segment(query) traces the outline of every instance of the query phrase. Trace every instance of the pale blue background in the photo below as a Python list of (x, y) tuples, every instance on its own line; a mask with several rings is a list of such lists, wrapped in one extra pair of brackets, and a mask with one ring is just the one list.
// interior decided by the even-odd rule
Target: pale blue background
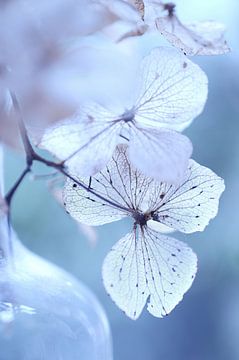
[[(199, 270), (193, 286), (184, 299), (168, 317), (163, 319), (154, 318), (145, 311), (138, 321), (131, 321), (115, 306), (105, 292), (101, 280), (101, 267), (104, 257), (114, 243), (129, 230), (130, 222), (124, 221), (97, 228), (98, 242), (96, 248), (91, 247), (86, 237), (80, 233), (75, 223), (54, 200), (49, 194), (43, 181), (34, 182), (26, 181), (16, 196), (13, 214), (14, 224), (24, 244), (35, 252), (57, 264), (74, 274), (92, 289), (96, 293), (107, 313), (111, 324), (113, 335), (115, 360), (129, 360), (133, 358), (139, 360), (239, 360), (239, 235), (239, 78), (239, 4), (237, 0), (217, 1), (178, 1), (181, 15), (186, 19), (217, 19), (226, 23), (228, 30), (228, 38), (233, 51), (230, 55), (216, 57), (195, 59), (206, 72), (209, 78), (209, 98), (204, 112), (186, 132), (194, 144), (194, 159), (211, 168), (225, 179), (227, 188), (222, 198), (219, 215), (204, 232), (186, 236), (177, 234), (178, 238), (186, 241), (197, 253), (199, 260)], [(21, 156), (9, 153), (7, 169), (9, 185), (21, 171), (24, 163)], [(35, 171), (42, 171), (39, 167)]]

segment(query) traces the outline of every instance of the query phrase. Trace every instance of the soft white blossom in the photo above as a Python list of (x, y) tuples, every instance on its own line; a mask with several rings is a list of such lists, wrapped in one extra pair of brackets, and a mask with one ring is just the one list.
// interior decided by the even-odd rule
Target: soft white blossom
[[(67, 180), (64, 191), (64, 205), (73, 218), (87, 225), (100, 225), (116, 221), (126, 217), (131, 217), (134, 222), (132, 231), (117, 242), (105, 258), (103, 266), (103, 280), (106, 289), (115, 303), (132, 319), (137, 319), (141, 313), (146, 303), (148, 311), (157, 318), (168, 314), (182, 299), (185, 292), (190, 288), (197, 270), (197, 258), (191, 249), (185, 244), (173, 238), (160, 234), (151, 224), (159, 224), (165, 231), (178, 230), (184, 233), (192, 233), (198, 231), (203, 231), (213, 217), (217, 215), (219, 198), (224, 189), (224, 181), (209, 169), (200, 165), (191, 159), (188, 168), (181, 182), (177, 185), (156, 181), (143, 175), (129, 161), (127, 146), (120, 145), (116, 150), (110, 163), (99, 173), (91, 179), (83, 179)], [(86, 187), (79, 186), (79, 181)]]
[(186, 55), (218, 55), (228, 53), (230, 49), (224, 37), (225, 29), (225, 25), (214, 21), (209, 21), (197, 22), (189, 24), (184, 24), (174, 15), (156, 19), (156, 27), (161, 33), (171, 44), (177, 48), (181, 49)]
[(230, 51), (230, 49), (224, 37), (225, 29), (226, 31), (225, 25), (214, 21), (208, 21), (196, 22), (189, 24), (182, 23), (176, 14), (176, 5), (172, 2), (165, 2), (154, 0), (128, 0), (128, 2), (133, 4), (141, 17), (141, 22), (138, 22), (136, 27), (122, 36), (120, 40), (133, 36), (143, 35), (148, 30), (158, 30), (172, 45), (181, 50), (187, 55), (215, 55), (224, 54)]
[(117, 144), (124, 142), (129, 143), (129, 154), (131, 162), (147, 175), (168, 181), (176, 182), (181, 178), (186, 168), (192, 152), (192, 147), (188, 138), (175, 131), (181, 131), (190, 124), (193, 119), (201, 113), (207, 98), (207, 78), (203, 71), (195, 64), (190, 61), (180, 52), (171, 48), (161, 47), (155, 49), (142, 60), (138, 74), (138, 84), (123, 105), (106, 104), (102, 105), (94, 102), (82, 106), (74, 117), (67, 119), (46, 130), (39, 146), (48, 150), (60, 159), (73, 171), (80, 175), (87, 176), (97, 173), (110, 159)]

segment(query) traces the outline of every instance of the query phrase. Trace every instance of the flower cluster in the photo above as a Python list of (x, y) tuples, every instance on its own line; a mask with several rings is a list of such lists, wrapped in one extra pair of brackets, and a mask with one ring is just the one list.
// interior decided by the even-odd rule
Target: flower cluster
[[(208, 223), (217, 213), (219, 198), (224, 189), (223, 181), (210, 170), (191, 160), (192, 146), (190, 140), (181, 133), (203, 110), (207, 97), (207, 77), (199, 67), (188, 59), (185, 55), (209, 55), (227, 52), (228, 48), (221, 35), (223, 30), (217, 23), (205, 23), (187, 26), (182, 24), (176, 16), (175, 7), (171, 4), (158, 4), (154, 2), (130, 1), (139, 14), (143, 23), (152, 24), (176, 47), (182, 50), (165, 47), (155, 48), (142, 60), (136, 72), (137, 76), (133, 90), (124, 102), (99, 102), (91, 101), (83, 104), (73, 116), (63, 120), (48, 128), (44, 133), (38, 145), (49, 151), (64, 162), (74, 179), (68, 179), (64, 191), (64, 204), (68, 213), (80, 222), (89, 225), (100, 225), (118, 220), (126, 216), (133, 218), (133, 229), (115, 245), (105, 259), (103, 266), (103, 279), (106, 290), (118, 306), (132, 319), (137, 319), (148, 301), (147, 310), (155, 316), (161, 317), (169, 313), (177, 304), (191, 285), (197, 270), (197, 257), (189, 247), (177, 240), (161, 233), (177, 230), (187, 233), (203, 230)], [(132, 35), (139, 35), (137, 29), (142, 25), (138, 21), (136, 31), (131, 30), (123, 35), (121, 41)], [(160, 16), (158, 10), (167, 14)]]
[[(67, 211), (77, 220), (87, 225), (100, 225), (121, 219), (127, 216), (134, 220), (132, 231), (119, 241), (105, 259), (103, 267), (103, 277), (105, 288), (117, 305), (132, 319), (138, 318), (146, 303), (151, 314), (158, 317), (168, 314), (177, 304), (191, 285), (197, 270), (197, 257), (190, 248), (176, 239), (162, 234), (176, 230), (186, 233), (200, 232), (217, 213), (219, 198), (224, 189), (223, 179), (191, 159), (193, 147), (190, 141), (182, 132), (203, 110), (207, 99), (208, 87), (207, 76), (200, 67), (187, 58), (191, 55), (216, 55), (229, 52), (229, 48), (224, 39), (224, 25), (214, 22), (183, 24), (177, 17), (175, 4), (152, 0), (90, 0), (66, 2), (62, 0), (46, 1), (32, 5), (31, 1), (13, 0), (0, 5), (0, 20), (5, 28), (15, 24), (7, 38), (0, 34), (0, 50), (4, 50), (10, 42), (9, 52), (1, 51), (0, 60), (0, 137), (8, 133), (12, 118), (13, 94), (18, 95), (28, 130), (38, 147), (47, 150), (59, 159), (60, 163), (46, 162), (68, 177), (64, 190), (64, 204)], [(138, 59), (137, 42), (144, 34), (155, 32), (159, 37), (163, 36), (173, 47), (160, 46), (153, 49), (145, 57)], [(31, 160), (44, 160), (30, 148)], [(21, 8), (22, 16), (16, 17)]]
[[(105, 166), (110, 159), (117, 144), (122, 143), (123, 140), (129, 144), (129, 156), (132, 163), (147, 175), (163, 180), (174, 182), (179, 180), (183, 175), (192, 152), (192, 146), (188, 138), (175, 130), (182, 130), (191, 123), (194, 118), (202, 112), (207, 96), (207, 77), (201, 69), (176, 50), (164, 46), (153, 50), (141, 62), (138, 73), (138, 83), (127, 103), (113, 110), (96, 103), (85, 104), (75, 116), (58, 123), (54, 126), (47, 129), (43, 136), (39, 145), (51, 152), (66, 163), (74, 173), (84, 176), (89, 176), (95, 174)], [(64, 141), (67, 137), (68, 141)]]

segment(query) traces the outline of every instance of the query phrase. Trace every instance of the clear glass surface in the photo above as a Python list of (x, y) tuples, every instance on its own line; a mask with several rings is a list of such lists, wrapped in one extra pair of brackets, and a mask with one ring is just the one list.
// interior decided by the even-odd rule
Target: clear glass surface
[[(112, 360), (111, 335), (106, 315), (94, 295), (83, 285), (64, 271), (35, 255), (22, 246), (14, 234), (13, 237), (12, 256), (0, 259), (0, 360)], [(2, 241), (6, 233), (0, 231)]]

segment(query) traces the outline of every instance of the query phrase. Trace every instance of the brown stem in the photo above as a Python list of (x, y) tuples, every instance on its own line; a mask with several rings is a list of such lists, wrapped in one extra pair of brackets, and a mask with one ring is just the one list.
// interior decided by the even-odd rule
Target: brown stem
[(32, 164), (34, 151), (28, 136), (27, 132), (23, 119), (20, 106), (17, 98), (15, 94), (16, 93), (11, 92), (11, 96), (13, 104), (16, 114), (18, 118), (18, 124), (20, 133), (24, 147), (25, 152), (26, 156), (26, 161), (28, 166), (31, 166)]
[(28, 173), (31, 171), (31, 167), (29, 166), (26, 167), (26, 168), (19, 177), (13, 186), (5, 196), (5, 199), (7, 206), (8, 204), (8, 208), (10, 208), (11, 201), (16, 191), (20, 185), (27, 174)]

